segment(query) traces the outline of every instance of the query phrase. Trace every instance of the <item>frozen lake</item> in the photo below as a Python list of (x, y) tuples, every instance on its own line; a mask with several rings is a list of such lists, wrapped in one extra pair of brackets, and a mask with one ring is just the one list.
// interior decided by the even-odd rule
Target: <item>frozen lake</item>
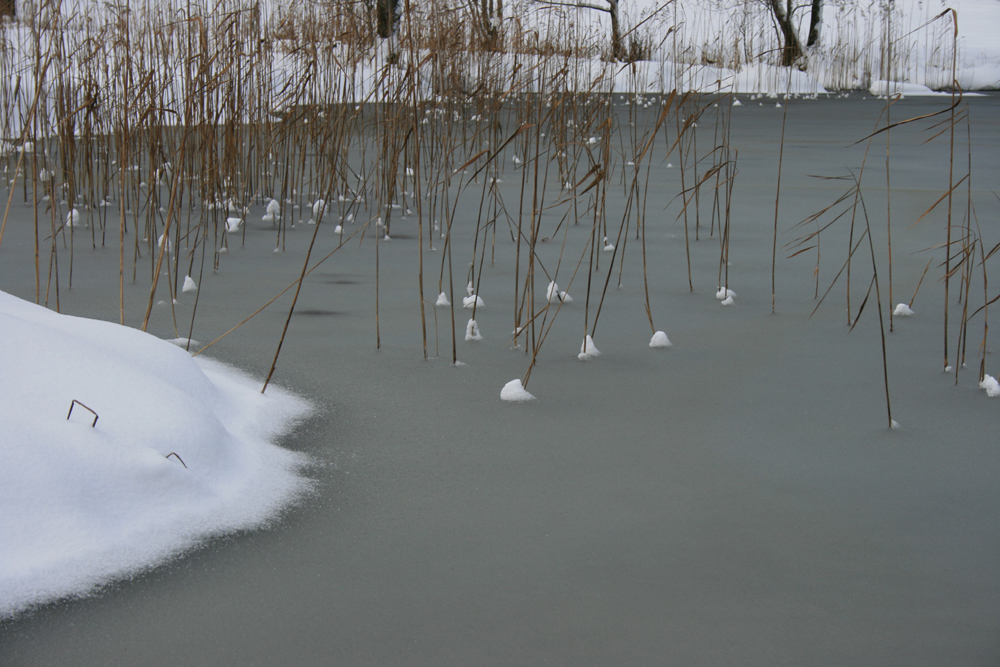
[[(910, 226), (948, 187), (948, 140), (918, 124), (892, 131), (893, 303), (909, 301), (930, 258), (936, 257), (907, 318), (898, 318), (887, 342), (893, 415), (902, 428), (888, 431), (874, 293), (857, 328), (847, 334), (843, 277), (814, 317), (814, 252), (785, 260), (780, 247), (796, 238), (792, 225), (834, 201), (847, 184), (810, 176), (844, 176), (860, 167), (865, 145), (848, 146), (874, 129), (883, 102), (854, 95), (847, 99), (790, 102), (785, 140), (775, 314), (771, 314), (771, 247), (781, 110), (765, 97), (733, 109), (732, 144), (740, 153), (733, 197), (729, 285), (738, 295), (732, 309), (718, 303), (718, 231), (709, 235), (710, 204), (702, 202), (700, 240), (691, 244), (693, 292), (688, 291), (683, 222), (678, 220), (679, 161), (654, 161), (647, 233), (652, 313), (675, 346), (650, 350), (638, 243), (629, 240), (620, 290), (617, 264), (594, 340), (604, 355), (584, 364), (575, 359), (584, 333), (585, 267), (568, 288), (575, 301), (562, 308), (527, 385), (538, 401), (513, 405), (498, 400), (505, 382), (524, 375), (530, 357), (511, 346), (514, 247), (505, 225), (496, 229), (496, 263), (482, 269), (479, 343), (460, 340), (469, 311), (456, 310), (459, 367), (451, 365), (450, 314), (434, 307), (441, 250), (424, 252), (430, 360), (423, 360), (418, 302), (415, 216), (392, 222), (391, 241), (380, 243), (380, 350), (376, 350), (374, 238), (341, 250), (306, 279), (273, 380), (316, 401), (321, 410), (283, 443), (316, 458), (316, 493), (269, 530), (230, 536), (88, 599), (60, 602), (0, 625), (0, 661), (5, 665), (341, 664), (346, 665), (674, 664), (737, 665), (995, 665), (1000, 658), (1000, 455), (997, 445), (997, 403), (976, 387), (983, 314), (970, 323), (968, 366), (956, 377), (942, 368), (944, 209)], [(275, 253), (272, 227), (253, 214), (243, 248), (233, 239), (216, 275), (207, 263), (193, 338), (209, 341), (248, 316), (297, 277), (313, 227), (288, 229), (286, 252)], [(995, 179), (1000, 172), (1000, 96), (972, 97), (972, 192), (987, 249), (1000, 241)], [(118, 320), (118, 249), (110, 234), (107, 248), (75, 250), (73, 289), (61, 292), (62, 312)], [(268, 370), (291, 301), (288, 295), (212, 348), (210, 355), (263, 376)], [(0, 289), (34, 300), (31, 212), (16, 200), (0, 253)], [(880, 263), (885, 261), (885, 141), (880, 134), (869, 153), (864, 193)], [(463, 296), (480, 190), (475, 186), (463, 196), (454, 231), (455, 297)], [(846, 222), (822, 236), (821, 295), (846, 258)], [(149, 292), (148, 277), (126, 287), (126, 319), (138, 326)], [(940, 110), (945, 98), (917, 98), (895, 104), (893, 121)], [(855, 254), (853, 310), (861, 304), (871, 275), (866, 247)], [(156, 307), (149, 331), (165, 339), (175, 336), (169, 305)], [(516, 206), (521, 175), (505, 160), (504, 195)], [(617, 230), (623, 186), (609, 194), (609, 226)], [(333, 224), (325, 223), (314, 258), (334, 248)], [(181, 294), (177, 322), (186, 332), (194, 296)], [(951, 359), (957, 342), (957, 278), (952, 281)], [(539, 252), (554, 264), (565, 227)], [(965, 183), (956, 192), (956, 226), (964, 213)], [(964, 124), (956, 175), (966, 170)], [(703, 121), (698, 141), (709, 147), (712, 125)], [(554, 230), (563, 212), (551, 211), (541, 224)], [(603, 286), (609, 254), (604, 255), (594, 281)], [(582, 219), (568, 245), (590, 233)], [(998, 374), (997, 357), (988, 353), (986, 373)], [(887, 277), (879, 273), (888, 321)], [(568, 276), (584, 243), (576, 242)], [(993, 266), (990, 297), (1000, 282)]]

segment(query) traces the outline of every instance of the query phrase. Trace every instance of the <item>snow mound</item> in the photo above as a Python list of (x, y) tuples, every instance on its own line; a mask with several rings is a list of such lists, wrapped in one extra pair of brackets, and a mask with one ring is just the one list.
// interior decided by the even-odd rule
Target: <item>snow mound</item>
[(442, 291), (438, 296), (435, 305), (438, 307), (447, 307), (451, 305), (450, 301), (446, 293)]
[(715, 296), (716, 299), (720, 300), (724, 300), (728, 298), (734, 298), (738, 295), (735, 292), (725, 287), (720, 287)]
[(663, 348), (673, 346), (667, 335), (662, 331), (657, 331), (652, 337), (649, 343), (649, 347), (654, 348)]
[(903, 316), (911, 316), (916, 313), (910, 308), (908, 304), (904, 303), (900, 303), (894, 308), (893, 315), (898, 317)]
[(988, 397), (995, 397), (1000, 396), (1000, 383), (997, 379), (987, 373), (979, 384), (979, 387), (985, 390)]
[(721, 301), (721, 305), (724, 306), (731, 306), (735, 305), (735, 301), (732, 295), (730, 295)]
[(582, 361), (587, 361), (601, 355), (601, 352), (597, 349), (591, 336), (587, 335), (582, 343), (578, 359)]
[[(0, 328), (6, 336), (0, 351), (0, 422), (3, 426), (0, 451), (0, 618), (67, 596), (85, 595), (107, 582), (132, 575), (163, 562), (211, 536), (265, 525), (310, 487), (300, 472), (310, 459), (270, 444), (310, 411), (309, 403), (277, 388), (261, 396), (259, 383), (209, 358), (193, 358), (179, 347), (136, 330), (110, 323), (61, 315), (0, 292)], [(70, 420), (66, 416), (74, 399), (88, 406), (74, 405)]]
[(501, 400), (512, 402), (522, 402), (535, 400), (535, 397), (524, 388), (520, 379), (515, 379), (505, 384), (500, 394)]
[(477, 320), (471, 319), (467, 322), (465, 338), (466, 341), (478, 341), (483, 339), (476, 321)]
[(198, 287), (194, 280), (188, 275), (184, 279), (183, 285), (181, 291), (184, 292), (197, 291)]
[(243, 222), (242, 218), (234, 217), (229, 217), (226, 221), (226, 231), (230, 233), (236, 232), (239, 228)]
[(463, 298), (463, 307), (469, 309), (476, 307), (481, 308), (485, 307), (483, 300), (479, 296), (475, 295), (470, 295), (470, 296)]
[(554, 303), (561, 302), (568, 303), (573, 301), (572, 297), (568, 295), (566, 291), (560, 291), (558, 285), (555, 281), (551, 281), (547, 289), (546, 296), (549, 303)]

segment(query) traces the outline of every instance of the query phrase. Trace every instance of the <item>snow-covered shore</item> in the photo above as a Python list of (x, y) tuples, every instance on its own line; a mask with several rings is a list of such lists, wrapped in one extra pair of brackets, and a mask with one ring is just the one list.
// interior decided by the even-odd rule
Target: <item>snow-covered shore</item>
[[(143, 332), (110, 323), (60, 315), (0, 291), (0, 328), (5, 334), (0, 355), (0, 457), (0, 619), (38, 604), (88, 592), (107, 582), (139, 572), (193, 546), (211, 536), (265, 525), (310, 488), (301, 472), (310, 459), (272, 444), (310, 411), (308, 402), (274, 386), (263, 396), (257, 382), (220, 363), (197, 357)], [(78, 404), (67, 421), (67, 413), (74, 399), (94, 410), (99, 419)]]

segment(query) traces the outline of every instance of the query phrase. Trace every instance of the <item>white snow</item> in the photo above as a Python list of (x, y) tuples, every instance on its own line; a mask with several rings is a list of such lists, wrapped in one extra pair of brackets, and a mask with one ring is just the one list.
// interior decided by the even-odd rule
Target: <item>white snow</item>
[(558, 285), (555, 281), (551, 281), (547, 289), (546, 296), (548, 303), (555, 303), (559, 302), (568, 303), (573, 301), (572, 297), (568, 295), (566, 291), (560, 291)]
[(898, 317), (901, 316), (911, 316), (916, 313), (910, 308), (908, 304), (904, 303), (900, 303), (894, 308), (893, 315)]
[(478, 341), (483, 339), (477, 323), (475, 319), (469, 319), (466, 328), (465, 341)]
[(312, 217), (308, 224), (316, 224), (320, 219), (321, 214), (322, 216), (326, 204), (325, 200), (321, 199), (317, 199), (313, 204), (312, 209)]
[(66, 225), (70, 227), (77, 227), (82, 225), (80, 213), (75, 207), (67, 213)]
[(188, 274), (184, 279), (183, 286), (181, 291), (184, 292), (197, 291), (198, 287), (194, 280)]
[(463, 298), (463, 307), (468, 309), (477, 308), (481, 308), (485, 307), (484, 303), (481, 297), (473, 294), (467, 297)]
[(267, 205), (265, 214), (262, 218), (263, 222), (275, 223), (280, 217), (280, 211), (281, 207), (279, 202), (272, 198)]
[(591, 335), (587, 335), (582, 343), (578, 359), (582, 361), (587, 361), (601, 355), (601, 352), (596, 347)]
[[(214, 535), (266, 525), (286, 506), (309, 489), (309, 482), (299, 474), (309, 458), (270, 443), (310, 410), (309, 403), (275, 387), (261, 396), (259, 383), (221, 364), (202, 357), (194, 358), (178, 347), (136, 330), (110, 323), (61, 315), (0, 292), (0, 325), (5, 343), (0, 349), (0, 425), (0, 508), (0, 617), (10, 616), (36, 605), (64, 597), (88, 594), (103, 584), (155, 566)], [(99, 420), (79, 404), (66, 416), (74, 399), (96, 411)]]
[(649, 343), (649, 347), (654, 348), (663, 348), (672, 346), (672, 343), (667, 336), (665, 332), (661, 331), (657, 331), (652, 337)]
[(236, 232), (242, 224), (243, 219), (238, 217), (229, 217), (226, 221), (226, 231), (230, 233)]
[(515, 379), (505, 384), (500, 394), (501, 400), (513, 402), (523, 402), (533, 400), (536, 398), (524, 388), (520, 379)]
[(726, 307), (735, 305), (735, 301), (733, 296), (731, 294), (721, 301), (721, 305)]
[(984, 379), (979, 383), (979, 387), (985, 390), (988, 397), (995, 397), (1000, 396), (1000, 382), (995, 378), (989, 374), (985, 374)]
[(718, 291), (714, 297), (719, 300), (723, 300), (729, 298), (734, 298), (738, 295), (735, 292), (725, 287), (720, 287)]
[(442, 291), (438, 296), (435, 305), (439, 307), (447, 307), (451, 305), (450, 301), (446, 293)]

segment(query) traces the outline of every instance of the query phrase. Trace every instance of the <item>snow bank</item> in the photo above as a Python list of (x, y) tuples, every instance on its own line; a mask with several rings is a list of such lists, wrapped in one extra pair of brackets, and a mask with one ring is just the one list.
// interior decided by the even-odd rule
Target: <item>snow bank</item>
[[(86, 594), (103, 584), (156, 565), (214, 535), (265, 525), (308, 489), (308, 481), (298, 474), (309, 458), (270, 444), (310, 411), (308, 402), (276, 388), (261, 396), (258, 383), (215, 361), (192, 357), (174, 345), (138, 331), (110, 323), (61, 315), (0, 292), (0, 328), (6, 336), (0, 352), (0, 421), (3, 425), (0, 448), (0, 617), (10, 616), (35, 605), (69, 596)], [(77, 404), (69, 421), (66, 415), (74, 398), (96, 411), (98, 419)]]

